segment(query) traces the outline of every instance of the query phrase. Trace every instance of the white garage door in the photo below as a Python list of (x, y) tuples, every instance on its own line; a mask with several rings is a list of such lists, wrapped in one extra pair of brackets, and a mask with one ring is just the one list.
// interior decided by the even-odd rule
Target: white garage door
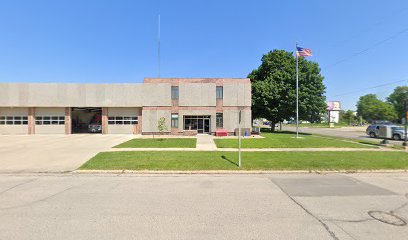
[(35, 134), (64, 134), (65, 132), (65, 109), (63, 108), (35, 108)]
[(133, 134), (138, 123), (138, 120), (139, 108), (108, 108), (108, 134)]
[(0, 110), (0, 134), (28, 134), (28, 108), (7, 108), (1, 107)]

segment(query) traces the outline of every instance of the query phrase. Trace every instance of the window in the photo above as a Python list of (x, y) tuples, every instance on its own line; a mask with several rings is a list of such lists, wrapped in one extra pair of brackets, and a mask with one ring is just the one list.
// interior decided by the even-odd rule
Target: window
[(27, 125), (28, 123), (28, 116), (0, 116), (0, 125)]
[(198, 133), (209, 133), (210, 131), (211, 120), (211, 116), (205, 115), (207, 116), (184, 116), (184, 130), (197, 130)]
[(216, 113), (216, 128), (223, 128), (223, 113)]
[(171, 117), (171, 127), (174, 128), (178, 128), (179, 124), (179, 118), (178, 114), (172, 114)]
[(111, 125), (129, 125), (138, 124), (138, 118), (137, 116), (133, 117), (125, 116), (109, 116), (108, 119), (108, 124)]
[(36, 116), (35, 119), (35, 124), (38, 125), (64, 125), (65, 123), (65, 117), (63, 116)]
[(217, 86), (216, 89), (216, 99), (223, 99), (223, 86)]
[(171, 89), (171, 98), (172, 100), (176, 100), (179, 99), (179, 87), (177, 86), (172, 86)]

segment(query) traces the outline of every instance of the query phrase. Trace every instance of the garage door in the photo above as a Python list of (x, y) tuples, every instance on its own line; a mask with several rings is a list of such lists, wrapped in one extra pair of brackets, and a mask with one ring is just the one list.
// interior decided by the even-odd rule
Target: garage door
[(108, 108), (108, 129), (107, 133), (110, 134), (134, 134), (136, 131), (137, 126), (138, 122), (138, 117), (140, 109), (141, 108)]
[(38, 134), (64, 134), (65, 132), (65, 109), (63, 108), (35, 108), (35, 133)]
[(6, 108), (2, 107), (1, 109), (0, 107), (0, 134), (28, 134), (28, 108)]

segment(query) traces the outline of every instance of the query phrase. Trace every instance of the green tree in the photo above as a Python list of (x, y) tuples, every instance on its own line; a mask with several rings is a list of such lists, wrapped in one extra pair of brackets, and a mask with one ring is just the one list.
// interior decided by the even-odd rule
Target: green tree
[(397, 115), (392, 105), (381, 100), (377, 98), (378, 97), (374, 94), (368, 94), (360, 97), (358, 102), (357, 103), (357, 109), (358, 115), (364, 117), (362, 118), (370, 122), (374, 120), (383, 120), (394, 121), (397, 117)]
[(398, 121), (401, 122), (401, 121), (404, 117), (404, 103), (405, 101), (408, 97), (408, 86), (400, 86), (395, 88), (393, 93), (387, 98), (387, 101), (391, 104), (392, 104), (396, 112), (398, 117)]
[(346, 111), (341, 111), (340, 114), (340, 121), (349, 125), (350, 125), (357, 122), (357, 119), (352, 110), (348, 110)]
[(158, 122), (158, 129), (161, 136), (165, 131), (168, 131), (168, 129), (166, 125), (166, 119), (163, 117), (161, 117)]
[[(265, 118), (271, 121), (272, 132), (274, 130), (275, 124), (286, 119), (296, 118), (296, 60), (292, 53), (282, 50), (273, 50), (262, 56), (262, 64), (256, 69), (251, 72), (248, 76), (251, 80), (252, 84), (252, 113), (254, 118)], [(323, 77), (320, 73), (320, 69), (317, 63), (309, 61), (303, 58), (299, 58), (299, 120), (304, 120), (312, 122), (320, 122), (321, 116), (325, 111), (326, 106), (325, 99), (325, 87), (323, 84)]]

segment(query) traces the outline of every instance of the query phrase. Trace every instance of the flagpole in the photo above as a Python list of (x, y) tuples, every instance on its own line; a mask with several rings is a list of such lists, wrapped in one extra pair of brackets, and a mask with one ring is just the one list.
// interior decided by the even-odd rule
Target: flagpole
[(297, 50), (298, 44), (296, 43), (295, 53), (296, 55), (296, 138), (300, 137), (299, 136), (298, 134), (299, 130), (299, 121), (298, 102), (298, 57)]

